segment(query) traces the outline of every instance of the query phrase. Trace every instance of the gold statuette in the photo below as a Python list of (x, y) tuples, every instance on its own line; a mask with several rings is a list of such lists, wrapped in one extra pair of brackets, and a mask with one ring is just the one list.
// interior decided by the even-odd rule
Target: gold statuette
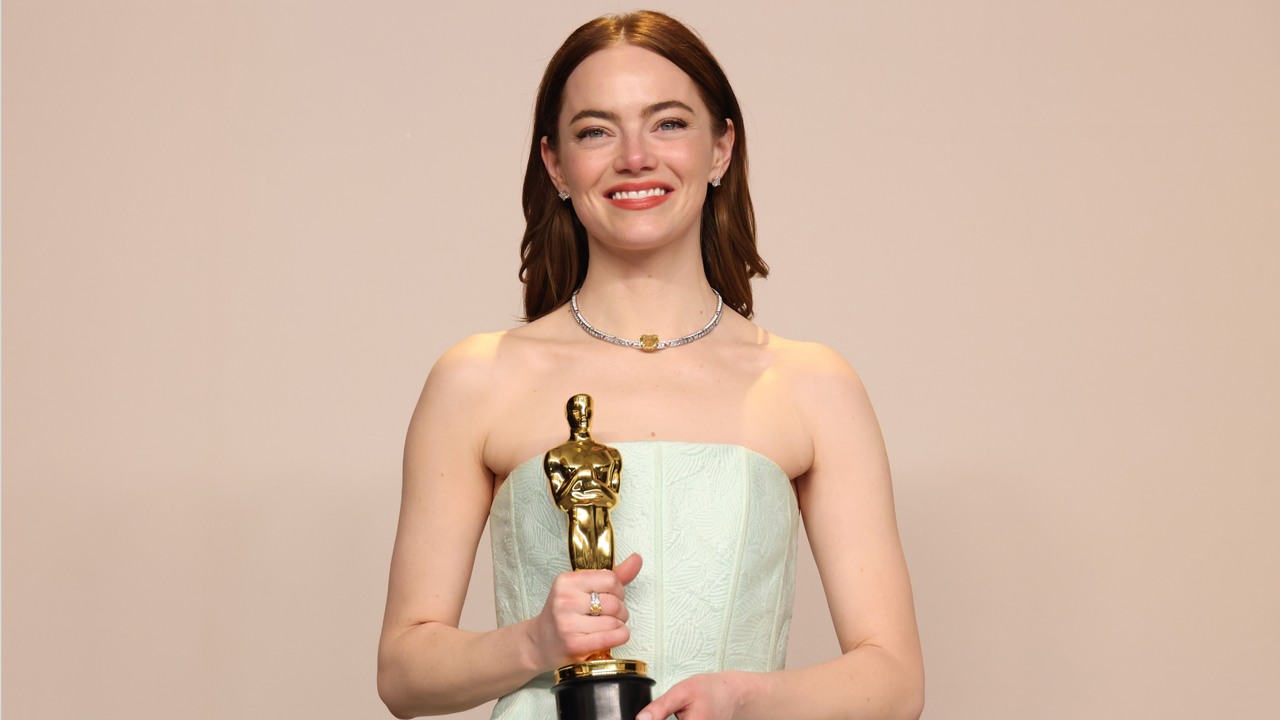
[[(552, 496), (557, 506), (568, 515), (568, 549), (572, 570), (612, 570), (614, 565), (613, 528), (609, 513), (618, 503), (622, 465), (622, 460), (618, 451), (595, 441), (590, 434), (592, 402), (590, 395), (577, 394), (566, 403), (566, 416), (570, 426), (569, 440), (545, 453), (543, 465)], [(607, 648), (588, 657), (588, 661), (613, 659)]]
[(570, 436), (567, 441), (549, 450), (544, 456), (543, 466), (555, 504), (567, 514), (569, 519), (568, 548), (572, 570), (611, 570), (614, 565), (613, 529), (609, 514), (618, 502), (622, 467), (622, 460), (618, 451), (595, 441), (590, 434), (592, 403), (590, 395), (580, 394), (571, 397), (566, 406), (566, 413), (570, 426)]
[[(568, 516), (568, 552), (572, 570), (612, 570), (614, 566), (615, 543), (610, 511), (618, 505), (622, 470), (622, 459), (618, 450), (598, 442), (591, 437), (592, 398), (584, 393), (570, 398), (566, 405), (566, 415), (570, 428), (569, 439), (544, 454), (543, 467), (554, 503)], [(644, 676), (646, 668), (642, 661), (613, 659), (609, 648), (589, 655), (584, 662), (559, 668), (556, 674), (558, 683), (584, 678), (630, 675), (641, 681), (645, 689), (653, 682)]]

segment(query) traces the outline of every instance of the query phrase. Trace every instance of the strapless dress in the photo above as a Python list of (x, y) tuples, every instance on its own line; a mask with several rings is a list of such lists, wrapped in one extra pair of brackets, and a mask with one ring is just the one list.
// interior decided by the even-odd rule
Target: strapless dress
[[(693, 674), (726, 670), (771, 671), (784, 668), (792, 609), (799, 509), (788, 475), (769, 458), (739, 445), (658, 441), (615, 443), (623, 459), (619, 505), (612, 511), (618, 563), (634, 552), (642, 554), (643, 568), (626, 590), (631, 640), (613, 650), (613, 657), (644, 660), (655, 683), (654, 698)], [(538, 455), (519, 465), (501, 486), (491, 506), (490, 519), (497, 623), (502, 627), (540, 614), (556, 575), (570, 570), (567, 548), (567, 516), (553, 503)], [(551, 673), (545, 673), (497, 701), (492, 720), (555, 720), (556, 712)]]

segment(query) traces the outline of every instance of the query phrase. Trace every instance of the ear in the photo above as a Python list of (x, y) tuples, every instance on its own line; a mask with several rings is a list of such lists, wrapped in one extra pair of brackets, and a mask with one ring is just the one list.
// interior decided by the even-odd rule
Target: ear
[(557, 189), (562, 191), (568, 189), (567, 183), (565, 182), (560, 170), (560, 165), (558, 157), (550, 145), (547, 136), (542, 136), (540, 143), (541, 156), (551, 180)]
[[(713, 152), (712, 175), (723, 177), (726, 173), (731, 161), (732, 151), (735, 140), (735, 129), (732, 119), (726, 118), (726, 131), (714, 141)], [(707, 178), (709, 183), (711, 178)]]

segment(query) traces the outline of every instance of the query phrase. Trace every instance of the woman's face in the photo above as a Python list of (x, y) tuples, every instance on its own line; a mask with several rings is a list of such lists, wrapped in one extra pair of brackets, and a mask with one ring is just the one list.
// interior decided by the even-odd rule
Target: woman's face
[(732, 123), (722, 136), (715, 136), (712, 121), (692, 79), (670, 61), (646, 49), (626, 44), (593, 53), (576, 68), (566, 83), (560, 116), (558, 146), (553, 152), (545, 136), (542, 141), (542, 156), (555, 186), (570, 193), (575, 212), (593, 239), (621, 249), (648, 249), (697, 235), (708, 184), (714, 176), (723, 176), (729, 164), (734, 134)]

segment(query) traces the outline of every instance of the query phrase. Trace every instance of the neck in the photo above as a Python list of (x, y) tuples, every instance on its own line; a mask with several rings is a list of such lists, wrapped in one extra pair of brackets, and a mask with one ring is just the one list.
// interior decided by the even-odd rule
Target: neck
[(588, 272), (578, 296), (579, 309), (586, 320), (600, 330), (620, 337), (636, 340), (643, 334), (656, 334), (663, 340), (676, 338), (699, 330), (714, 316), (717, 298), (704, 274), (700, 246), (694, 241), (649, 250), (621, 252), (592, 242)]

